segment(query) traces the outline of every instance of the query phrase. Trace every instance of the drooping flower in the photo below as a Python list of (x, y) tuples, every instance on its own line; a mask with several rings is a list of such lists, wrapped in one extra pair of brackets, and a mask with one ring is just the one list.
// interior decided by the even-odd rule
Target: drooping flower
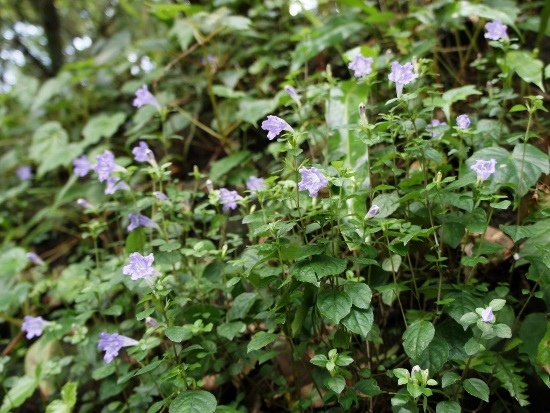
[(365, 217), (365, 219), (369, 219), (379, 214), (380, 210), (379, 206), (376, 205), (372, 205), (370, 209), (368, 211)]
[(301, 190), (308, 190), (311, 197), (317, 196), (319, 190), (327, 186), (328, 185), (328, 181), (321, 171), (315, 167), (311, 167), (310, 169), (303, 167), (299, 170), (302, 180), (298, 184), (298, 188)]
[(104, 362), (109, 363), (117, 356), (119, 352), (122, 347), (134, 346), (140, 343), (139, 342), (129, 337), (121, 335), (117, 333), (110, 334), (105, 332), (100, 332), (100, 339), (98, 343), (98, 348), (103, 351), (105, 351)]
[(133, 107), (140, 108), (145, 105), (150, 105), (154, 106), (159, 110), (161, 109), (160, 104), (154, 96), (148, 89), (147, 85), (143, 85), (140, 89), (137, 90), (135, 94), (135, 98), (133, 101)]
[(467, 114), (464, 114), (460, 115), (456, 118), (457, 126), (461, 129), (467, 129), (470, 125), (471, 123), (469, 118)]
[(353, 61), (349, 63), (348, 68), (354, 71), (354, 76), (358, 78), (362, 77), (362, 76), (370, 74), (372, 70), (373, 59), (369, 57), (368, 58), (359, 53), (355, 57)]
[(86, 176), (89, 172), (91, 170), (95, 167), (94, 166), (88, 159), (86, 155), (82, 155), (82, 156), (73, 160), (73, 164), (74, 168), (73, 170), (74, 174), (80, 177), (82, 177)]
[(284, 120), (276, 116), (268, 115), (266, 120), (262, 122), (261, 129), (268, 131), (267, 139), (272, 140), (277, 136), (284, 130), (291, 132), (293, 132), (293, 128)]
[(300, 97), (298, 93), (295, 88), (289, 85), (288, 85), (284, 87), (285, 92), (300, 106), (301, 104)]
[(492, 40), (506, 39), (508, 38), (507, 31), (507, 26), (503, 24), (499, 19), (489, 22), (485, 24), (486, 33), (484, 35), (485, 38)]
[(495, 169), (497, 163), (495, 159), (491, 159), (487, 161), (483, 160), (478, 160), (469, 168), (477, 173), (478, 180), (482, 182), (486, 180), (493, 174), (496, 172), (496, 167)]
[(492, 322), (495, 318), (491, 307), (490, 306), (482, 310), (481, 315), (481, 321), (485, 322), (486, 323)]
[(34, 337), (38, 337), (42, 335), (44, 326), (45, 326), (49, 323), (40, 317), (25, 316), (22, 325), (22, 331), (26, 332), (26, 339), (30, 339)]
[(103, 182), (110, 178), (112, 174), (117, 168), (114, 155), (111, 151), (107, 150), (102, 154), (96, 156), (97, 163), (94, 167), (95, 172), (98, 174), (98, 178), (99, 182)]
[(414, 68), (411, 62), (407, 62), (404, 66), (398, 63), (400, 62), (394, 61), (391, 67), (391, 72), (388, 76), (388, 80), (395, 82), (396, 86), (397, 97), (401, 96), (404, 85), (408, 84), (418, 78), (418, 74), (414, 72)]
[(129, 225), (127, 227), (127, 231), (130, 232), (137, 228), (141, 226), (145, 227), (154, 228), (158, 228), (158, 225), (151, 219), (139, 213), (130, 213), (128, 217), (130, 221)]
[(26, 181), (31, 179), (32, 177), (32, 170), (31, 166), (27, 165), (22, 165), (20, 166), (19, 166), (15, 173), (18, 178), (22, 181)]
[(246, 184), (246, 188), (251, 191), (253, 191), (262, 190), (266, 188), (263, 178), (259, 178), (255, 176), (251, 176)]
[(447, 125), (447, 123), (445, 122), (441, 122), (441, 121), (437, 119), (433, 119), (430, 124), (425, 128), (430, 130), (430, 132), (431, 136), (435, 138), (442, 135), (443, 132), (441, 131), (442, 127)]
[(105, 189), (104, 192), (106, 194), (113, 194), (117, 191), (120, 190), (130, 190), (130, 188), (128, 184), (121, 180), (117, 177), (109, 177), (107, 180), (107, 184)]
[(27, 259), (36, 265), (43, 265), (46, 263), (34, 252), (28, 252), (27, 255)]
[(139, 162), (147, 162), (152, 163), (154, 160), (154, 155), (153, 153), (148, 146), (146, 142), (142, 141), (140, 141), (138, 145), (132, 149), (132, 152), (134, 156), (134, 159)]
[(219, 193), (220, 191), (220, 196), (219, 200), (223, 207), (222, 206), (223, 211), (228, 211), (229, 209), (234, 210), (237, 206), (236, 200), (243, 198), (235, 191), (230, 191), (225, 188), (220, 188)]
[(123, 267), (123, 274), (130, 275), (132, 280), (145, 279), (149, 283), (151, 283), (151, 278), (159, 274), (157, 270), (152, 267), (154, 261), (154, 257), (152, 253), (146, 256), (144, 256), (137, 252), (129, 254), (129, 264)]

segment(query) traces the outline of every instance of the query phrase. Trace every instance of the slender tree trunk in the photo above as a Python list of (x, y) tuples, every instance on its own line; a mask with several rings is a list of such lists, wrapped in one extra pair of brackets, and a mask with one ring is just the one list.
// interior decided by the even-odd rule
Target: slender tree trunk
[(55, 0), (36, 0), (37, 11), (41, 19), (47, 41), (47, 48), (49, 56), (51, 60), (51, 70), (54, 75), (58, 73), (64, 62), (62, 38), (61, 37), (61, 27), (59, 15), (55, 5)]

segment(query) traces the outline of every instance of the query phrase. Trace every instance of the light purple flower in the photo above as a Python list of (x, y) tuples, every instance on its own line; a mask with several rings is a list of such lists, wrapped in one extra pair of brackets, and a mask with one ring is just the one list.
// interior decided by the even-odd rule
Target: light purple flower
[(167, 194), (166, 196), (163, 192), (158, 191), (154, 191), (153, 194), (157, 199), (158, 201), (163, 202), (168, 200)]
[(154, 228), (158, 228), (158, 225), (151, 219), (139, 213), (130, 213), (128, 217), (131, 223), (127, 227), (127, 231), (130, 232), (137, 228), (141, 226), (145, 227)]
[(120, 180), (120, 178), (116, 177), (109, 177), (107, 180), (106, 187), (104, 191), (105, 194), (114, 194), (116, 191), (121, 190), (130, 190), (130, 187), (125, 182)]
[(272, 140), (277, 136), (284, 130), (291, 132), (293, 132), (293, 128), (284, 120), (276, 116), (268, 115), (266, 120), (262, 122), (261, 129), (268, 131), (267, 139)]
[(140, 89), (137, 90), (135, 94), (135, 98), (133, 101), (133, 107), (140, 108), (145, 105), (150, 105), (154, 106), (159, 110), (161, 109), (160, 105), (156, 98), (149, 91), (147, 85), (143, 85)]
[(107, 149), (103, 154), (97, 155), (96, 158), (97, 163), (94, 167), (95, 172), (98, 174), (98, 178), (99, 182), (103, 182), (110, 178), (113, 172), (117, 169), (117, 165), (115, 163), (115, 158), (112, 152)]
[(33, 175), (32, 174), (32, 170), (31, 166), (27, 165), (23, 165), (19, 166), (15, 173), (18, 178), (22, 181), (26, 181), (31, 179)]
[(379, 214), (380, 210), (379, 206), (376, 205), (372, 205), (370, 209), (368, 211), (365, 217), (365, 219), (369, 219)]
[(159, 274), (157, 270), (152, 267), (154, 261), (154, 257), (152, 253), (146, 256), (144, 256), (137, 252), (129, 254), (129, 259), (130, 263), (123, 267), (123, 274), (130, 275), (132, 280), (145, 279), (149, 283), (151, 283), (151, 278)]
[(135, 160), (139, 162), (147, 162), (152, 163), (154, 160), (154, 154), (149, 148), (146, 142), (142, 141), (140, 141), (138, 145), (139, 146), (134, 147), (132, 151)]
[(372, 70), (373, 59), (369, 57), (368, 58), (359, 53), (355, 57), (355, 58), (348, 66), (349, 69), (354, 70), (354, 76), (358, 78), (362, 77), (362, 76), (370, 74)]
[(266, 188), (263, 178), (259, 178), (255, 176), (251, 176), (246, 184), (246, 188), (251, 191), (253, 191), (262, 190)]
[(414, 69), (412, 63), (408, 62), (404, 65), (399, 64), (399, 62), (393, 61), (391, 68), (391, 72), (388, 76), (388, 80), (395, 82), (396, 88), (397, 97), (401, 96), (404, 85), (408, 84), (418, 78), (418, 74), (414, 72)]
[(74, 172), (74, 174), (80, 177), (82, 177), (86, 176), (89, 172), (91, 170), (95, 167), (94, 166), (88, 159), (86, 155), (82, 155), (82, 156), (73, 160)]
[(507, 26), (503, 24), (499, 19), (489, 22), (485, 24), (485, 29), (488, 31), (484, 35), (485, 38), (492, 40), (507, 39), (508, 37), (507, 32)]
[(425, 128), (430, 130), (430, 133), (433, 138), (440, 136), (443, 132), (441, 131), (442, 127), (447, 125), (447, 123), (446, 122), (442, 122), (437, 119), (434, 119), (430, 122), (432, 123)]
[(78, 205), (83, 208), (91, 208), (92, 206), (86, 199), (80, 198), (76, 200), (77, 205)]
[(26, 332), (26, 339), (30, 339), (34, 337), (38, 337), (42, 335), (44, 326), (45, 326), (49, 323), (40, 317), (25, 316), (21, 327), (22, 331)]
[(299, 170), (302, 180), (298, 184), (298, 188), (301, 190), (308, 190), (311, 197), (317, 196), (319, 190), (327, 186), (328, 185), (328, 181), (321, 171), (315, 167), (311, 167), (310, 169), (303, 167)]
[(36, 265), (43, 265), (46, 263), (34, 252), (28, 252), (27, 255), (27, 259)]
[(495, 169), (497, 163), (495, 159), (491, 159), (487, 161), (483, 160), (478, 160), (469, 168), (477, 173), (478, 181), (482, 182), (488, 179), (490, 176), (496, 172), (496, 167)]
[(237, 205), (236, 200), (243, 198), (235, 191), (230, 191), (225, 188), (220, 188), (219, 193), (220, 191), (220, 196), (219, 200), (220, 202), (223, 206), (223, 211), (228, 211), (229, 209), (233, 210), (236, 209)]
[(461, 114), (463, 115), (459, 115), (456, 119), (457, 125), (460, 129), (467, 129), (470, 125), (471, 123), (469, 118), (468, 115), (464, 114)]
[(284, 87), (285, 92), (300, 106), (301, 104), (300, 97), (297, 92), (295, 88), (289, 85), (288, 85)]
[(98, 348), (103, 351), (105, 351), (104, 362), (109, 363), (117, 356), (119, 352), (122, 347), (134, 346), (140, 343), (139, 342), (129, 337), (121, 335), (117, 333), (110, 334), (105, 332), (100, 332), (100, 339), (98, 343)]
[(481, 321), (487, 323), (492, 322), (495, 318), (491, 307), (490, 306), (482, 310), (481, 315)]

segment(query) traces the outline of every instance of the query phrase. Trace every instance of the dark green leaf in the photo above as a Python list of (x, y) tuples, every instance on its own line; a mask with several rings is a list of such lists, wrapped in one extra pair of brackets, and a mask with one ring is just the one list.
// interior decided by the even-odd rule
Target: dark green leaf
[(318, 295), (317, 302), (317, 306), (322, 316), (326, 317), (335, 324), (338, 324), (342, 318), (346, 317), (350, 312), (352, 304), (352, 301), (350, 297), (346, 292), (337, 290), (329, 290), (327, 291), (323, 291)]
[(217, 402), (213, 394), (203, 390), (186, 390), (179, 394), (170, 405), (169, 409), (169, 413), (212, 413), (216, 410)]
[(489, 401), (489, 388), (487, 384), (483, 381), (479, 379), (475, 378), (466, 379), (463, 383), (463, 386), (466, 391), (473, 396), (478, 398), (487, 402)]
[(403, 335), (403, 339), (404, 341), (403, 346), (408, 356), (414, 360), (419, 360), (420, 356), (426, 349), (433, 339), (435, 334), (435, 329), (432, 323), (425, 321), (417, 321), (409, 326)]

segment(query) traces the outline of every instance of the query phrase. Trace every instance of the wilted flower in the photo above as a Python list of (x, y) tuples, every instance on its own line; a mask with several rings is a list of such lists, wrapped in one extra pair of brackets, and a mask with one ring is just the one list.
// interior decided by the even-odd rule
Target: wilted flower
[(137, 228), (141, 226), (152, 228), (158, 228), (158, 225), (151, 219), (139, 213), (130, 213), (128, 217), (131, 223), (127, 227), (127, 231), (130, 232)]
[(95, 172), (98, 174), (98, 179), (100, 183), (106, 181), (117, 168), (117, 166), (115, 163), (115, 158), (112, 152), (107, 149), (103, 154), (97, 155), (96, 158), (97, 163), (94, 167)]
[(355, 58), (348, 66), (349, 69), (354, 70), (355, 77), (359, 78), (372, 72), (372, 67), (373, 59), (369, 57), (368, 58), (359, 53), (355, 57)]
[(289, 85), (288, 85), (284, 87), (285, 92), (300, 106), (301, 104), (300, 97), (297, 92), (295, 88)]
[(104, 362), (109, 363), (117, 356), (119, 352), (122, 347), (134, 346), (140, 343), (139, 342), (129, 337), (121, 335), (117, 333), (110, 334), (105, 332), (100, 332), (100, 339), (98, 343), (98, 348), (103, 351), (105, 351)]
[(482, 310), (481, 315), (481, 321), (487, 323), (492, 322), (495, 318), (491, 307), (490, 306)]
[(263, 178), (259, 178), (255, 176), (251, 176), (246, 184), (246, 188), (249, 190), (253, 191), (262, 190), (266, 188)]
[(441, 127), (445, 126), (448, 124), (446, 122), (442, 122), (437, 119), (433, 119), (430, 125), (428, 125), (426, 129), (429, 129), (430, 131), (431, 136), (435, 138), (441, 135), (442, 135), (442, 131), (440, 131)]
[(459, 115), (456, 119), (457, 125), (460, 129), (467, 129), (470, 125), (471, 123), (469, 118), (468, 115), (464, 114), (461, 114), (463, 115)]
[(152, 253), (146, 256), (144, 256), (137, 252), (129, 254), (129, 259), (130, 263), (123, 267), (123, 274), (130, 275), (132, 280), (145, 279), (149, 283), (151, 283), (151, 278), (159, 274), (157, 270), (152, 267), (154, 261), (154, 257)]
[(262, 122), (261, 129), (268, 131), (267, 139), (272, 140), (277, 136), (284, 130), (291, 132), (293, 132), (293, 128), (284, 120), (276, 116), (268, 115), (266, 120)]
[(233, 210), (236, 209), (237, 205), (236, 201), (241, 198), (236, 191), (230, 191), (225, 188), (222, 188), (219, 190), (220, 194), (220, 199), (219, 197), (220, 202), (223, 206), (223, 211), (228, 211), (229, 209)]
[(40, 317), (25, 316), (22, 325), (22, 331), (26, 332), (26, 339), (30, 339), (34, 337), (38, 337), (42, 335), (44, 326), (45, 326), (49, 323)]
[(82, 177), (86, 176), (89, 172), (91, 170), (95, 167), (94, 166), (88, 159), (86, 155), (82, 155), (82, 156), (73, 160), (73, 164), (74, 168), (73, 170), (75, 175)]
[(109, 177), (107, 180), (107, 184), (104, 193), (107, 194), (114, 194), (116, 191), (121, 190), (130, 190), (130, 187), (125, 182), (120, 180), (120, 178), (116, 177)]
[(299, 190), (308, 190), (311, 197), (317, 196), (319, 190), (327, 186), (328, 185), (328, 181), (321, 171), (315, 167), (311, 167), (310, 169), (303, 167), (299, 170), (302, 180), (298, 184)]
[(487, 161), (483, 160), (477, 160), (476, 163), (471, 166), (470, 169), (476, 172), (479, 181), (484, 181), (490, 177), (490, 176), (496, 172), (496, 167), (495, 169), (497, 163), (495, 159), (491, 159)]
[(43, 265), (46, 263), (34, 252), (28, 252), (27, 255), (27, 259), (36, 265)]
[(365, 217), (365, 219), (369, 219), (379, 214), (380, 210), (379, 206), (376, 205), (372, 205), (370, 209), (368, 211)]
[(486, 33), (484, 35), (485, 38), (492, 40), (507, 39), (508, 37), (506, 32), (507, 30), (507, 26), (503, 24), (499, 19), (489, 22), (485, 24)]
[(134, 159), (139, 162), (146, 162), (153, 163), (154, 161), (154, 154), (149, 148), (146, 142), (142, 141), (140, 141), (138, 145), (132, 149), (132, 152), (134, 156)]
[(137, 90), (135, 94), (135, 98), (133, 102), (133, 107), (139, 108), (143, 106), (148, 104), (154, 106), (159, 110), (161, 109), (160, 105), (156, 98), (149, 91), (147, 85), (143, 85), (140, 89)]
[(418, 74), (414, 72), (412, 63), (408, 62), (404, 65), (399, 64), (399, 62), (393, 61), (391, 68), (391, 72), (388, 76), (388, 80), (395, 82), (396, 88), (397, 97), (401, 96), (404, 85), (408, 84), (415, 80), (418, 76)]
[(19, 166), (15, 173), (18, 178), (22, 181), (26, 181), (31, 179), (32, 177), (32, 170), (31, 166), (27, 165), (22, 165), (20, 166)]

